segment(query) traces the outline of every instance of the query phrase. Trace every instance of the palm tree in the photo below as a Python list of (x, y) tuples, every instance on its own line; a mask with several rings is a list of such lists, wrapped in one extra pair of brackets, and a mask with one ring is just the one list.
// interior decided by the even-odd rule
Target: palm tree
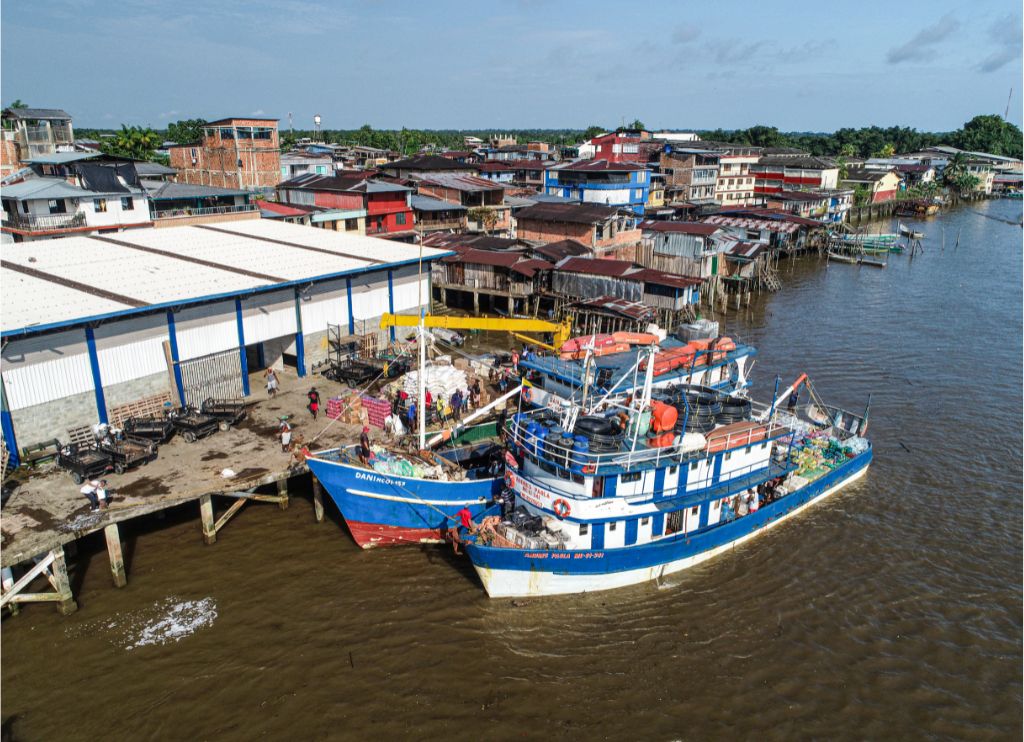
[(104, 142), (102, 146), (104, 153), (136, 160), (151, 160), (162, 139), (155, 131), (150, 128), (122, 125), (121, 131), (116, 134), (114, 138)]

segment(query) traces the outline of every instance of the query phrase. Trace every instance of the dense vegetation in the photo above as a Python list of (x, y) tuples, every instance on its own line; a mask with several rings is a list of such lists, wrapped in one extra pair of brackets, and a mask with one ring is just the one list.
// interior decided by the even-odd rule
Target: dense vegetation
[[(796, 147), (817, 155), (852, 157), (890, 156), (894, 153), (909, 152), (935, 145), (943, 144), (965, 149), (1022, 158), (1022, 130), (996, 115), (979, 115), (953, 132), (922, 132), (906, 127), (881, 127), (843, 128), (831, 133), (781, 132), (775, 127), (760, 125), (738, 130), (707, 130), (698, 132), (706, 140), (726, 141), (765, 147)], [(427, 149), (462, 149), (465, 136), (475, 136), (485, 140), (497, 131), (514, 136), (521, 142), (542, 141), (559, 146), (571, 146), (608, 130), (596, 125), (584, 129), (444, 130), (421, 130), (417, 129), (381, 130), (365, 125), (356, 130), (330, 130), (322, 132), (321, 138), (327, 142), (395, 150), (408, 155)], [(117, 144), (109, 147), (111, 152), (130, 152), (147, 160), (153, 155), (142, 142), (158, 142), (163, 138), (181, 142), (195, 141), (204, 122), (201, 118), (174, 122), (163, 132), (124, 126), (120, 132), (81, 128), (76, 131), (81, 138), (98, 138), (102, 135), (114, 133)], [(297, 139), (314, 136), (310, 130), (282, 131), (282, 147), (288, 149)], [(642, 122), (634, 121), (628, 128), (642, 128)]]

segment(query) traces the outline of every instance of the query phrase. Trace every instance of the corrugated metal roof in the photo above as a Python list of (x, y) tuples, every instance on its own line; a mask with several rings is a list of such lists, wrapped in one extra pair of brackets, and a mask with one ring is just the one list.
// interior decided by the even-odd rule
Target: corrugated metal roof
[(26, 120), (71, 120), (71, 116), (61, 109), (35, 108), (8, 108), (3, 111), (3, 115), (7, 117)]
[(411, 198), (411, 205), (414, 210), (419, 211), (467, 211), (466, 207), (426, 196), (414, 195)]
[(616, 216), (622, 209), (615, 207), (593, 204), (563, 203), (545, 203), (541, 202), (521, 210), (517, 215), (518, 220), (533, 220), (551, 222), (564, 222), (590, 224), (602, 223)]
[(705, 222), (718, 225), (771, 231), (775, 232), (790, 233), (796, 232), (800, 227), (797, 223), (751, 218), (717, 215), (713, 215), (705, 218)]
[(559, 262), (556, 267), (559, 270), (615, 277), (621, 277), (635, 268), (632, 262), (608, 259), (573, 257), (569, 257)]
[[(81, 318), (134, 309), (131, 305), (99, 298), (69, 287), (66, 283), (94, 287), (98, 292), (126, 296), (142, 305), (187, 304), (196, 301), (345, 273), (385, 269), (391, 264), (414, 262), (420, 254), (419, 246), (268, 220), (250, 220), (220, 223), (213, 227), (143, 228), (123, 231), (110, 238), (74, 237), (3, 245), (1, 328), (5, 333), (27, 327), (69, 322)], [(437, 259), (447, 252), (423, 247), (423, 259)], [(27, 268), (43, 278), (25, 277), (7, 264)], [(275, 281), (253, 277), (260, 274), (285, 280)]]
[(6, 186), (0, 192), (0, 197), (20, 200), (71, 198), (90, 198), (107, 194), (97, 192), (77, 187), (60, 178), (46, 177), (28, 179), (12, 185)]
[(560, 163), (548, 169), (577, 172), (604, 172), (627, 171), (639, 171), (648, 170), (645, 166), (630, 162), (613, 162), (603, 159), (586, 159)]
[(611, 296), (605, 295), (596, 298), (575, 302), (573, 306), (604, 310), (633, 320), (642, 321), (652, 320), (656, 315), (656, 311), (642, 303)]
[(466, 192), (504, 190), (503, 186), (497, 182), (474, 176), (448, 173), (440, 173), (424, 177), (420, 182), (427, 185), (438, 185), (445, 188)]
[(668, 221), (645, 221), (640, 226), (643, 231), (664, 232), (670, 232), (705, 236), (709, 236), (720, 230), (721, 228), (713, 224), (698, 222)]
[(249, 192), (241, 189), (234, 189), (169, 181), (145, 181), (143, 184), (152, 199), (157, 200), (170, 200), (198, 198), (236, 196), (237, 195), (249, 195)]
[(57, 152), (50, 154), (37, 156), (24, 161), (31, 164), (63, 164), (83, 160), (91, 159), (99, 157), (101, 153), (97, 152)]

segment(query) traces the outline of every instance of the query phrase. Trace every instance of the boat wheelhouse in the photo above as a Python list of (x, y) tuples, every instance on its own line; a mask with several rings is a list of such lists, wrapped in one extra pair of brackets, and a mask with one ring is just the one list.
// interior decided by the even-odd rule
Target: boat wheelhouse
[[(598, 356), (565, 359), (553, 356), (534, 356), (519, 362), (520, 371), (531, 386), (528, 395), (532, 404), (541, 407), (578, 400), (585, 386), (594, 393), (610, 393), (627, 396), (640, 390), (644, 382), (643, 363), (648, 347), (636, 347), (627, 351)], [(706, 386), (732, 395), (750, 385), (747, 376), (750, 360), (756, 353), (756, 347), (730, 341), (721, 348), (708, 347), (717, 340), (709, 337), (700, 348), (671, 336), (659, 342), (659, 358), (652, 384), (653, 389), (689, 384)]]

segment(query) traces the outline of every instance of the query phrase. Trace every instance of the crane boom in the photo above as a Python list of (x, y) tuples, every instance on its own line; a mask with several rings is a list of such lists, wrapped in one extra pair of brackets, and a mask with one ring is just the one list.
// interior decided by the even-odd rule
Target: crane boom
[[(442, 315), (425, 315), (423, 319), (424, 326), (428, 328), (443, 328), (447, 329), (509, 332), (519, 337), (523, 337), (522, 332), (550, 333), (554, 336), (553, 345), (557, 349), (571, 336), (571, 320), (566, 319), (559, 323), (536, 319), (497, 318), (483, 317), (457, 317)], [(384, 329), (395, 326), (410, 327), (419, 325), (420, 319), (417, 315), (403, 315), (386, 313), (381, 316), (380, 327)], [(526, 338), (536, 343), (540, 342), (530, 338)]]

